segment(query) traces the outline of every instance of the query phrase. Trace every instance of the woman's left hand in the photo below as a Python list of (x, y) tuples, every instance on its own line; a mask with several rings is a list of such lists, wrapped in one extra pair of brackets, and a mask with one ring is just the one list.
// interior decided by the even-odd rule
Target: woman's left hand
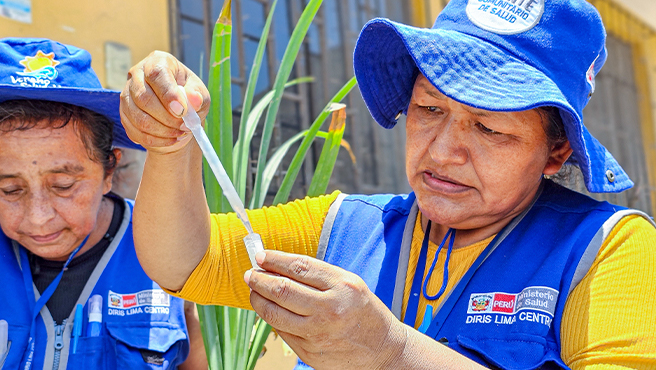
[(250, 298), (254, 310), (276, 330), (305, 363), (317, 369), (343, 369), (386, 368), (403, 352), (409, 328), (395, 318), (391, 312), (369, 289), (361, 278), (354, 274), (311, 257), (275, 251), (267, 251), (257, 255), (258, 264), (266, 271), (250, 270), (244, 277), (252, 291)]

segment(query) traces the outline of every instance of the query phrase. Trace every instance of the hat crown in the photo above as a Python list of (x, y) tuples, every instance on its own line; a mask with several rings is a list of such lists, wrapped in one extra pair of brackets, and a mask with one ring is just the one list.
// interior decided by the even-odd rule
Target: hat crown
[(39, 88), (71, 88), (102, 89), (101, 84), (91, 66), (91, 55), (85, 50), (46, 39), (26, 38), (7, 38), (0, 40), (0, 84), (20, 87)]
[(120, 121), (119, 107), (120, 103), (120, 92), (104, 89), (91, 66), (91, 56), (86, 50), (47, 39), (37, 38), (0, 38), (0, 103), (12, 100), (43, 100), (70, 104), (85, 108), (100, 114), (114, 122), (114, 145), (127, 148), (144, 149), (128, 138)]
[[(407, 110), (416, 76), (421, 73), (446, 96), (461, 103), (481, 109), (496, 111), (521, 111), (546, 106), (558, 107), (566, 134), (574, 153), (571, 159), (580, 166), (588, 190), (592, 192), (618, 192), (633, 186), (633, 182), (609, 152), (590, 133), (583, 124), (583, 110), (595, 88), (595, 77), (607, 58), (605, 44), (606, 34), (600, 15), (592, 5), (584, 0), (451, 0), (438, 17), (432, 29), (418, 28), (382, 19), (374, 19), (365, 25), (356, 44), (354, 55), (354, 68), (362, 96), (373, 117), (384, 127), (394, 127), (398, 113)], [(612, 181), (607, 173), (613, 173)]]
[(594, 90), (594, 78), (606, 61), (607, 55), (605, 46), (606, 34), (601, 17), (593, 5), (584, 0), (451, 0), (439, 15), (432, 29), (452, 30), (478, 38), (504, 50), (518, 59), (542, 72), (558, 86), (572, 107), (580, 117)]

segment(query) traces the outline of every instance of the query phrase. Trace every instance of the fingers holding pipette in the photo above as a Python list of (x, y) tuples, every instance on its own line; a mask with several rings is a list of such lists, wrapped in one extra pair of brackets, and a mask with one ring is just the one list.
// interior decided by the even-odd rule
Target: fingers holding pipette
[(357, 275), (340, 268), (310, 257), (269, 250), (257, 254), (258, 265), (264, 270), (252, 270), (246, 273), (245, 279), (252, 290), (250, 299), (253, 309), (279, 333), (305, 362), (316, 368), (358, 369), (379, 367), (388, 357), (389, 351), (381, 351), (385, 344), (395, 338), (403, 325)]
[[(149, 114), (138, 108), (133, 99), (125, 99), (122, 103), (122, 108), (120, 113), (122, 122), (127, 134), (131, 140), (140, 144), (147, 149), (155, 151), (159, 148), (165, 149), (165, 151), (175, 150), (174, 146), (181, 146), (179, 138), (184, 138), (185, 132), (178, 128), (173, 128), (159, 124)], [(126, 110), (130, 110), (130, 114), (125, 113)]]
[[(169, 152), (178, 150), (189, 142), (187, 129), (183, 124), (181, 117), (188, 109), (194, 109), (203, 120), (207, 114), (210, 101), (209, 93), (200, 79), (190, 70), (171, 55), (163, 52), (153, 52), (130, 70), (126, 86), (121, 94), (121, 118), (128, 134), (131, 139), (147, 148), (159, 152)], [(178, 88), (183, 85), (184, 91)], [(186, 106), (188, 100), (191, 107)]]

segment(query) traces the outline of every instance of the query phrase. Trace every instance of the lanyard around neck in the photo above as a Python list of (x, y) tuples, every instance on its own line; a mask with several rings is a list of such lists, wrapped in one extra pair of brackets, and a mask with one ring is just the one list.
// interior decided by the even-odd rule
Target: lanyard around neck
[(497, 234), (484, 250), (477, 258), (461, 279), (452, 290), (449, 295), (444, 301), (436, 314), (427, 326), (424, 333), (430, 337), (435, 338), (458, 300), (464, 291), (465, 288), (477, 270), (487, 258), (496, 248), (502, 237), (505, 237), (505, 232), (508, 227), (507, 225), (502, 231)]
[(76, 247), (74, 251), (70, 254), (61, 271), (44, 291), (42, 295), (35, 302), (33, 283), (29, 261), (28, 254), (25, 248), (20, 248), (20, 255), (21, 265), (26, 292), (29, 305), (32, 312), (32, 317), (29, 342), (28, 347), (23, 357), (24, 370), (30, 370), (32, 363), (34, 354), (35, 344), (36, 326), (35, 321), (40, 311), (45, 305), (47, 301), (51, 298), (59, 284), (70, 262), (88, 240), (89, 236), (87, 236), (80, 245)]
[[(420, 298), (422, 294), (427, 300), (436, 300), (440, 298), (446, 289), (448, 278), (448, 263), (455, 239), (455, 230), (450, 228), (447, 232), (437, 250), (434, 257), (433, 262), (425, 279), (424, 274), (430, 237), (430, 232), (432, 224), (429, 219), (427, 226), (416, 268), (404, 319), (404, 323), (412, 327), (414, 327), (418, 310)], [(431, 297), (427, 292), (427, 286), (438, 258), (440, 252), (444, 246), (447, 240), (449, 240), (449, 244), (446, 258), (442, 285), (438, 293)]]
[[(465, 274), (449, 293), (438, 308), (430, 323), (423, 322), (420, 329), (427, 335), (432, 338), (436, 338), (439, 332), (456, 303), (473, 277), (475, 273), (485, 261), (515, 228), (532, 208), (535, 203), (541, 195), (543, 190), (544, 182), (543, 182), (530, 205), (521, 214), (516, 217), (500, 231), (477, 258)], [(414, 315), (416, 320), (416, 311), (418, 307), (418, 293), (416, 296), (417, 302), (412, 307), (410, 303), (416, 295), (411, 294), (408, 301), (408, 305), (406, 309), (406, 319), (408, 310), (414, 310)], [(417, 272), (421, 267), (421, 272), (420, 276), (423, 276), (423, 271), (425, 263), (425, 256), (424, 261), (421, 265), (417, 264)], [(409, 325), (407, 320), (403, 321), (410, 326), (414, 327), (415, 319)], [(432, 307), (427, 305), (427, 312), (429, 307), (432, 315)], [(427, 243), (428, 236), (425, 236), (424, 243)], [(415, 281), (417, 276), (418, 272), (415, 275)]]

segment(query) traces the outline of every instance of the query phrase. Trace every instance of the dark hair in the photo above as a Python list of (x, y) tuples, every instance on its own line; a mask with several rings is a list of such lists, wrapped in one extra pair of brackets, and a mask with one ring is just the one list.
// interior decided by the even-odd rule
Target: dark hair
[[(558, 108), (551, 106), (538, 108), (538, 113), (542, 116), (544, 129), (547, 136), (548, 145), (551, 149), (564, 143), (568, 140), (564, 129), (564, 125)], [(573, 175), (572, 166), (564, 165), (556, 174), (544, 177), (554, 181), (557, 183), (567, 187), (572, 183)]]
[(564, 143), (568, 140), (565, 132), (564, 125), (558, 107), (546, 106), (537, 109), (539, 114), (542, 116), (544, 129), (546, 134), (549, 147), (553, 148)]
[(112, 149), (113, 135), (113, 122), (104, 116), (85, 108), (65, 103), (40, 100), (13, 100), (0, 103), (0, 131), (4, 132), (21, 131), (29, 130), (46, 123), (45, 127), (56, 129), (63, 128), (71, 122), (83, 143), (90, 159), (102, 165), (107, 177), (117, 165), (117, 160)]

